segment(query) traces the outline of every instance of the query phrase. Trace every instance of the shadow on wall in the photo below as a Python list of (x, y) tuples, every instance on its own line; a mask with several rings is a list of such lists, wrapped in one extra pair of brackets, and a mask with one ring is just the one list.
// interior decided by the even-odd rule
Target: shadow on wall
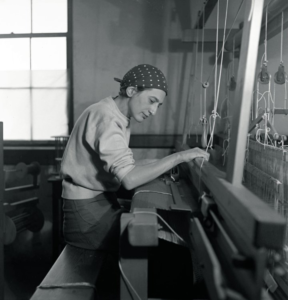
[(152, 52), (153, 53), (162, 53), (163, 51), (164, 40), (165, 13), (167, 1), (163, 0), (152, 1), (136, 0), (106, 0), (120, 9), (120, 15), (119, 22), (113, 21), (111, 22), (110, 33), (110, 37), (114, 44), (121, 45), (125, 45), (129, 46), (131, 42), (131, 37), (135, 37), (134, 45)]

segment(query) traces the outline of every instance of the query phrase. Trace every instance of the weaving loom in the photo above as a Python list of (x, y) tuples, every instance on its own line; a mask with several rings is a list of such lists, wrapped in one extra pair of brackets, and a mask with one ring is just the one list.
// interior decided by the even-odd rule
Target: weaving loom
[[(285, 245), (283, 251), (283, 255), (288, 266), (288, 161), (287, 152), (282, 149), (267, 145), (262, 145), (259, 143), (250, 139), (249, 142), (247, 157), (247, 161), (245, 165), (243, 184), (257, 195), (271, 207), (286, 219), (286, 232)], [(288, 283), (288, 275), (286, 279)]]
[[(253, 96), (254, 75), (256, 71), (256, 65), (263, 10), (266, 11), (266, 40), (267, 32), (268, 8), (264, 9), (264, 0), (246, 1), (246, 6), (243, 29), (240, 36), (241, 45), (235, 40), (241, 48), (237, 77), (236, 88), (229, 86), (231, 90), (235, 90), (234, 109), (231, 119), (232, 123), (228, 138), (229, 144), (227, 172), (222, 172), (210, 163), (198, 158), (181, 166), (181, 171), (188, 177), (188, 186), (197, 193), (191, 197), (200, 206), (199, 215), (192, 211), (188, 215), (189, 224), (183, 232), (189, 233), (187, 243), (195, 252), (198, 262), (202, 266), (203, 276), (210, 298), (216, 300), (248, 299), (250, 300), (273, 299), (267, 291), (274, 293), (282, 282), (284, 270), (279, 252), (283, 252), (283, 242), (285, 237), (286, 221), (281, 215), (287, 216), (287, 170), (286, 154), (283, 150), (265, 146), (265, 151), (256, 143), (250, 142), (247, 161), (246, 146), (251, 104)], [(121, 299), (147, 299), (147, 247), (156, 247), (163, 230), (162, 224), (157, 218), (160, 214), (159, 201), (162, 210), (166, 215), (172, 212), (170, 198), (160, 201), (161, 193), (171, 194), (165, 190), (156, 190), (159, 196), (156, 200), (134, 198), (131, 213), (122, 215), (121, 222), (121, 240), (120, 245), (122, 272), (128, 276), (122, 280), (121, 291)], [(226, 22), (228, 7), (227, 0), (222, 50), (218, 52), (218, 39), (215, 43), (216, 47), (215, 56), (214, 101), (213, 109), (209, 118), (210, 136), (206, 146), (207, 130), (203, 127), (201, 143), (207, 150), (213, 146), (213, 138), (216, 120), (220, 116), (217, 112), (224, 50)], [(183, 139), (183, 144), (176, 147), (177, 152), (189, 149), (187, 141), (191, 126), (191, 110), (195, 96), (192, 91), (187, 100), (187, 109)], [(206, 107), (206, 91), (209, 86), (211, 74), (204, 81), (201, 70), (201, 79), (203, 107)], [(262, 84), (267, 84), (269, 77), (267, 70), (267, 51), (262, 67), (260, 79)], [(165, 233), (164, 238), (173, 242), (179, 242), (173, 236)], [(194, 90), (196, 70), (190, 80)], [(217, 34), (219, 21), (219, 0), (217, 6)], [(155, 187), (145, 188), (146, 197)], [(284, 285), (284, 294), (278, 299), (287, 299)], [(201, 109), (200, 121), (206, 117)], [(218, 75), (218, 59), (221, 55)], [(233, 53), (236, 45), (233, 38)], [(274, 208), (269, 208), (264, 201)], [(277, 82), (282, 82), (277, 76)], [(263, 97), (257, 100), (257, 105)], [(264, 137), (267, 139), (267, 129)], [(197, 63), (197, 50), (195, 60)], [(140, 190), (136, 196), (141, 195)]]

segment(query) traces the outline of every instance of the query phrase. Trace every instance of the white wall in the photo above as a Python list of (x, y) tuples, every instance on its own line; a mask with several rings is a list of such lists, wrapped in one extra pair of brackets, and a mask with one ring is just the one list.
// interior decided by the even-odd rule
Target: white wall
[[(141, 134), (182, 134), (186, 109), (187, 94), (190, 81), (190, 75), (192, 52), (192, 44), (181, 42), (182, 34), (177, 16), (175, 16), (174, 0), (141, 1), (123, 0), (78, 0), (73, 2), (73, 23), (74, 93), (74, 110), (75, 120), (87, 106), (109, 95), (114, 95), (118, 93), (119, 84), (112, 79), (116, 77), (122, 78), (128, 70), (138, 64), (147, 63), (154, 65), (161, 69), (168, 79), (169, 94), (165, 103), (154, 118), (141, 124), (132, 123), (132, 133)], [(205, 76), (212, 71), (215, 46), (208, 43), (205, 45), (204, 70)], [(193, 108), (192, 118), (198, 125), (199, 113), (199, 98), (196, 98)], [(211, 89), (208, 93), (207, 113), (211, 113), (211, 105), (213, 84), (211, 82)], [(197, 85), (195, 91), (197, 96), (201, 86)], [(202, 130), (198, 127), (193, 129), (191, 133)], [(198, 70), (200, 70), (200, 60), (198, 60)]]

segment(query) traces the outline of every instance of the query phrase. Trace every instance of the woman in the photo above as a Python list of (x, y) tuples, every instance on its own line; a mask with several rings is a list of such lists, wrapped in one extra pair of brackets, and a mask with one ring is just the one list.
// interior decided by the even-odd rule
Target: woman
[(204, 151), (197, 148), (173, 154), (161, 159), (148, 163), (134, 161), (132, 152), (129, 148), (130, 128), (130, 119), (132, 118), (141, 123), (152, 115), (154, 116), (160, 106), (164, 103), (167, 92), (167, 85), (165, 77), (159, 69), (147, 64), (142, 64), (133, 68), (124, 76), (123, 80), (115, 79), (120, 82), (120, 91), (118, 97), (108, 97), (87, 108), (78, 119), (72, 132), (63, 157), (61, 168), (61, 174), (63, 178), (63, 189), (62, 196), (64, 200), (63, 208), (64, 212), (64, 236), (67, 243), (81, 248), (103, 250), (114, 253), (118, 251), (119, 221), (122, 210), (119, 205), (115, 193), (122, 183), (125, 189), (129, 190), (151, 181), (180, 163), (190, 161), (197, 157), (208, 159), (209, 155)]

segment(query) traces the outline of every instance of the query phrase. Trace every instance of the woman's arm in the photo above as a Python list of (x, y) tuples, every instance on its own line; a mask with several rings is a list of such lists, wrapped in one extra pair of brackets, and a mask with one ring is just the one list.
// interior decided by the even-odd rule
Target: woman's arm
[(124, 189), (130, 190), (148, 182), (153, 180), (182, 162), (188, 162), (198, 157), (202, 157), (206, 160), (210, 159), (209, 158), (209, 153), (206, 152), (198, 148), (195, 148), (176, 153), (173, 154), (146, 165), (138, 165), (136, 164), (134, 169), (129, 172), (122, 180), (122, 185), (126, 188)]
[(159, 160), (160, 159), (143, 159), (135, 161), (135, 166), (142, 166), (153, 163)]

